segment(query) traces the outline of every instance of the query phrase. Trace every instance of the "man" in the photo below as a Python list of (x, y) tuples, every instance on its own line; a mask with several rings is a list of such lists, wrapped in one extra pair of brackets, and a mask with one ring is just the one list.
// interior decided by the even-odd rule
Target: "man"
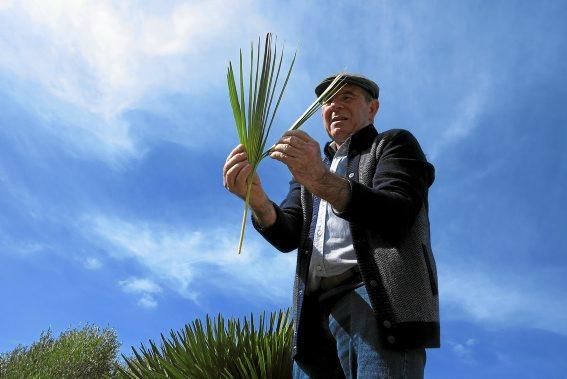
[[(287, 197), (279, 206), (269, 200), (257, 175), (253, 179), (253, 186), (250, 201), (255, 228), (275, 247), (284, 252), (298, 249), (293, 308), (294, 315), (293, 372), (295, 378), (422, 378), (425, 364), (425, 348), (439, 346), (439, 329), (437, 275), (430, 242), (427, 193), (434, 179), (434, 168), (427, 161), (418, 143), (410, 133), (404, 130), (392, 130), (378, 133), (372, 124), (379, 108), (379, 86), (363, 76), (348, 74), (345, 80), (346, 85), (322, 107), (323, 124), (331, 140), (325, 147), (322, 159), (319, 144), (303, 131), (287, 131), (271, 151), (270, 157), (286, 164), (293, 176)], [(240, 144), (229, 154), (224, 169), (225, 188), (243, 198), (246, 192), (246, 179), (251, 170), (243, 148)], [(322, 81), (314, 90), (319, 96), (335, 77), (331, 77)]]

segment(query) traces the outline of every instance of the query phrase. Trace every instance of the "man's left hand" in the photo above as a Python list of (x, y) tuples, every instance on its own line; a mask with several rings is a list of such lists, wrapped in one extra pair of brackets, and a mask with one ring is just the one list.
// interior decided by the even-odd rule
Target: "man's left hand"
[(278, 141), (270, 153), (270, 157), (286, 164), (296, 181), (309, 189), (318, 183), (329, 171), (327, 167), (323, 162), (321, 158), (321, 154), (320, 145), (305, 132), (297, 130), (293, 130), (285, 132), (281, 139)]
[(350, 186), (348, 180), (332, 173), (322, 160), (319, 144), (314, 140), (304, 131), (287, 131), (270, 152), (271, 157), (286, 164), (297, 182), (305, 186), (310, 192), (331, 204), (333, 208), (340, 212), (345, 209), (350, 198)]

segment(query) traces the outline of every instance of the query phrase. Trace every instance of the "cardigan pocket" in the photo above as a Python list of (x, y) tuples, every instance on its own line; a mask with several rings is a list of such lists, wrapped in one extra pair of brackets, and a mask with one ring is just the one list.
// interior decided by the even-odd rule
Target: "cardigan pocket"
[(429, 280), (433, 296), (437, 296), (438, 294), (438, 289), (436, 279), (434, 274), (433, 271), (431, 260), (431, 255), (428, 250), (425, 244), (422, 243), (422, 248), (429, 278)]

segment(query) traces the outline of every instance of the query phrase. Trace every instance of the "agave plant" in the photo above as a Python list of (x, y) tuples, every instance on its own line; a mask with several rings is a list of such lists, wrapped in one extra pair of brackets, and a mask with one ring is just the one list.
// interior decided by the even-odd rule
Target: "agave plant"
[(199, 319), (185, 326), (184, 330), (177, 332), (171, 331), (169, 338), (161, 337), (161, 347), (149, 340), (149, 347), (141, 346), (139, 351), (132, 347), (134, 357), (124, 357), (127, 366), (120, 369), (120, 375), (125, 378), (260, 378), (291, 378), (291, 359), (292, 325), (288, 310), (270, 314), (268, 320), (265, 314), (260, 315), (258, 325), (251, 314), (250, 320), (244, 318), (243, 322), (237, 319), (225, 320), (220, 314), (214, 319), (207, 316), (204, 326)]
[[(242, 51), (240, 49), (239, 72), (239, 79), (237, 84), (232, 64), (229, 60), (227, 76), (228, 91), (239, 140), (244, 147), (252, 170), (247, 180), (247, 189), (238, 248), (238, 253), (241, 253), (245, 230), (253, 176), (261, 160), (269, 154), (269, 149), (265, 151), (266, 142), (278, 108), (295, 62), (296, 54), (294, 54), (282, 84), (278, 88), (278, 82), (283, 60), (283, 48), (278, 57), (277, 43), (272, 41), (272, 33), (267, 33), (263, 47), (263, 56), (260, 60), (260, 38), (255, 52), (253, 43), (251, 45), (248, 81), (244, 77), (244, 67)], [(342, 83), (343, 76), (339, 74), (327, 89), (293, 124), (290, 129), (297, 129), (317, 111), (323, 102), (339, 90)], [(277, 100), (272, 108), (274, 97)], [(245, 82), (248, 83), (245, 91)]]

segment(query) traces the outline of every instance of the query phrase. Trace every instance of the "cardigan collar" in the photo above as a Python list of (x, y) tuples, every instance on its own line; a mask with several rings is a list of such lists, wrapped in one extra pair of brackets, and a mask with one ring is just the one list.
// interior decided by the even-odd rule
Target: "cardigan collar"
[[(349, 157), (356, 155), (362, 151), (369, 148), (372, 144), (375, 138), (378, 134), (373, 124), (369, 124), (369, 125), (359, 130), (354, 134), (350, 138), (349, 153)], [(333, 158), (336, 151), (332, 145), (332, 141), (330, 141), (325, 144), (324, 150), (324, 154), (332, 161)]]

